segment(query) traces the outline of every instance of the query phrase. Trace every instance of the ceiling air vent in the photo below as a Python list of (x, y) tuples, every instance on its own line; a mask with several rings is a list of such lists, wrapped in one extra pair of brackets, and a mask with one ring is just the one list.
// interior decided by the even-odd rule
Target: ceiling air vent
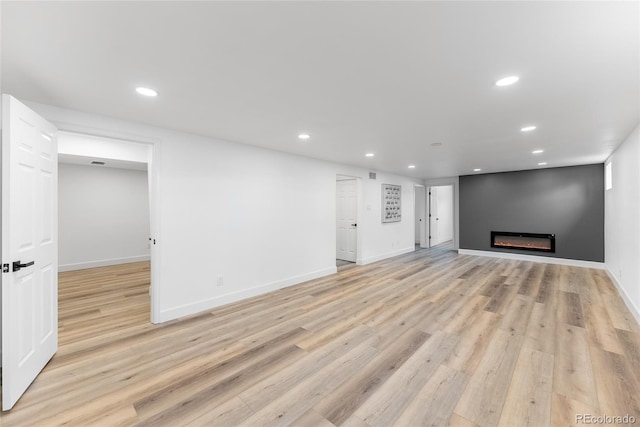
[(369, 172), (369, 178), (375, 180), (376, 178), (376, 173), (374, 172)]
[(94, 165), (105, 165), (105, 162), (101, 161), (91, 161), (91, 164)]

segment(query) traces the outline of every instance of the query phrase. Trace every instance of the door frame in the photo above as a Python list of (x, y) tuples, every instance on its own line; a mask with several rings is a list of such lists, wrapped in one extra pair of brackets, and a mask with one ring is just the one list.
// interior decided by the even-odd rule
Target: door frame
[(112, 140), (123, 143), (143, 144), (149, 147), (149, 154), (147, 166), (149, 201), (150, 239), (150, 257), (151, 263), (150, 276), (150, 322), (154, 324), (160, 323), (160, 294), (161, 290), (160, 259), (160, 221), (160, 202), (159, 181), (160, 171), (158, 159), (160, 150), (161, 140), (156, 138), (130, 134), (122, 132), (114, 132), (109, 130), (50, 120), (56, 126), (60, 132), (84, 136), (95, 137)]
[[(429, 187), (428, 197), (429, 197), (428, 203), (429, 227), (429, 247), (436, 246), (449, 240), (442, 241), (439, 235), (440, 230), (439, 227), (438, 217), (442, 217), (440, 210), (440, 202), (439, 189), (446, 187), (451, 187), (451, 215), (450, 217), (452, 229), (452, 236), (451, 240), (453, 240), (454, 225), (453, 186), (451, 185), (440, 185)], [(437, 231), (436, 229), (434, 233), (433, 225), (436, 224)], [(434, 214), (433, 206), (436, 205), (436, 211)], [(436, 215), (435, 221), (433, 221), (433, 216)], [(437, 240), (437, 243), (433, 243), (433, 240)], [(435, 195), (433, 194), (435, 189)], [(439, 201), (436, 203), (433, 201)], [(436, 239), (433, 238), (435, 235)]]
[[(434, 212), (434, 208), (433, 197), (434, 188), (439, 186), (429, 186), (427, 193), (427, 206), (428, 228), (428, 247), (430, 248), (437, 245), (432, 243), (434, 239), (432, 238), (435, 234), (433, 225), (434, 221), (433, 217), (437, 214)], [(437, 199), (437, 190), (436, 192), (436, 201)], [(437, 210), (437, 203), (436, 208)]]
[[(429, 248), (429, 242), (428, 235), (429, 231), (428, 220), (428, 188), (424, 185), (418, 184), (414, 184), (414, 195), (413, 199), (414, 203), (414, 215), (416, 210), (417, 194), (418, 188), (421, 188), (424, 193), (424, 203), (422, 211), (423, 217), (425, 219), (424, 224), (424, 229), (422, 232), (418, 231), (420, 238), (419, 244), (420, 248)], [(416, 225), (416, 218), (414, 217), (414, 236), (416, 231), (415, 229)]]
[[(453, 186), (453, 249), (457, 251), (459, 248), (459, 177), (448, 177), (447, 178), (429, 179), (425, 180), (425, 185), (429, 192), (431, 187), (444, 186), (450, 185)], [(431, 247), (429, 241), (427, 246)]]
[[(341, 179), (345, 180), (354, 179), (356, 182), (356, 191), (357, 211), (356, 216), (357, 220), (356, 239), (356, 265), (362, 265), (362, 236), (363, 200), (362, 196), (363, 194), (362, 179), (361, 177), (337, 173), (335, 177), (333, 186), (334, 190), (334, 213), (333, 217), (335, 222), (334, 225), (334, 231), (337, 230), (337, 191), (335, 183)], [(337, 247), (337, 242), (334, 242), (334, 247)], [(335, 232), (334, 237), (335, 239)]]

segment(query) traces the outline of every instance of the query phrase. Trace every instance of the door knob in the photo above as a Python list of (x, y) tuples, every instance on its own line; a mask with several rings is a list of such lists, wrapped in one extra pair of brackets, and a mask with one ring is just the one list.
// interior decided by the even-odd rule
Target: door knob
[(352, 227), (357, 227), (357, 223), (353, 223), (355, 224), (351, 224)]
[(34, 265), (35, 261), (28, 262), (22, 265), (20, 261), (14, 261), (13, 264), (13, 270), (14, 272), (19, 271), (21, 268), (25, 268)]

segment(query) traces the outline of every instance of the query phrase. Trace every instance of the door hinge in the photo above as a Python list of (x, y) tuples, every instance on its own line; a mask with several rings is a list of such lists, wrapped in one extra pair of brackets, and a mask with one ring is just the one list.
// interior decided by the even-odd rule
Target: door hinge
[(10, 271), (10, 265), (8, 264), (2, 264), (2, 272), (5, 273), (11, 272)]

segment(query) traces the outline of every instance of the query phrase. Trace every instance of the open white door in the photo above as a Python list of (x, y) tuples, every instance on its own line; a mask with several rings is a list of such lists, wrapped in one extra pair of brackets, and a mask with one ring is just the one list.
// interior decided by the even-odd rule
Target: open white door
[(337, 191), (336, 210), (337, 216), (336, 255), (336, 259), (354, 262), (356, 261), (357, 235), (357, 181), (354, 179), (337, 181), (336, 186)]
[(453, 198), (453, 185), (439, 186), (437, 195), (438, 199), (437, 205), (438, 223), (438, 238), (440, 243), (451, 241), (453, 238), (454, 211), (453, 206), (454, 201)]
[(10, 410), (58, 349), (58, 313), (57, 296), (58, 292), (57, 237), (57, 129), (13, 97), (3, 94), (2, 165), (2, 384), (2, 410)]
[(437, 187), (431, 187), (428, 194), (429, 196), (429, 247), (432, 247), (438, 244), (438, 224), (439, 218), (437, 212), (438, 212), (437, 201)]
[(446, 242), (453, 239), (453, 186), (445, 186), (431, 187), (429, 190), (429, 207), (430, 229), (429, 235), (430, 243), (430, 247)]
[(422, 248), (427, 247), (426, 231), (427, 225), (425, 218), (426, 214), (426, 192), (425, 187), (416, 185), (414, 188), (415, 221), (415, 243), (419, 245)]

